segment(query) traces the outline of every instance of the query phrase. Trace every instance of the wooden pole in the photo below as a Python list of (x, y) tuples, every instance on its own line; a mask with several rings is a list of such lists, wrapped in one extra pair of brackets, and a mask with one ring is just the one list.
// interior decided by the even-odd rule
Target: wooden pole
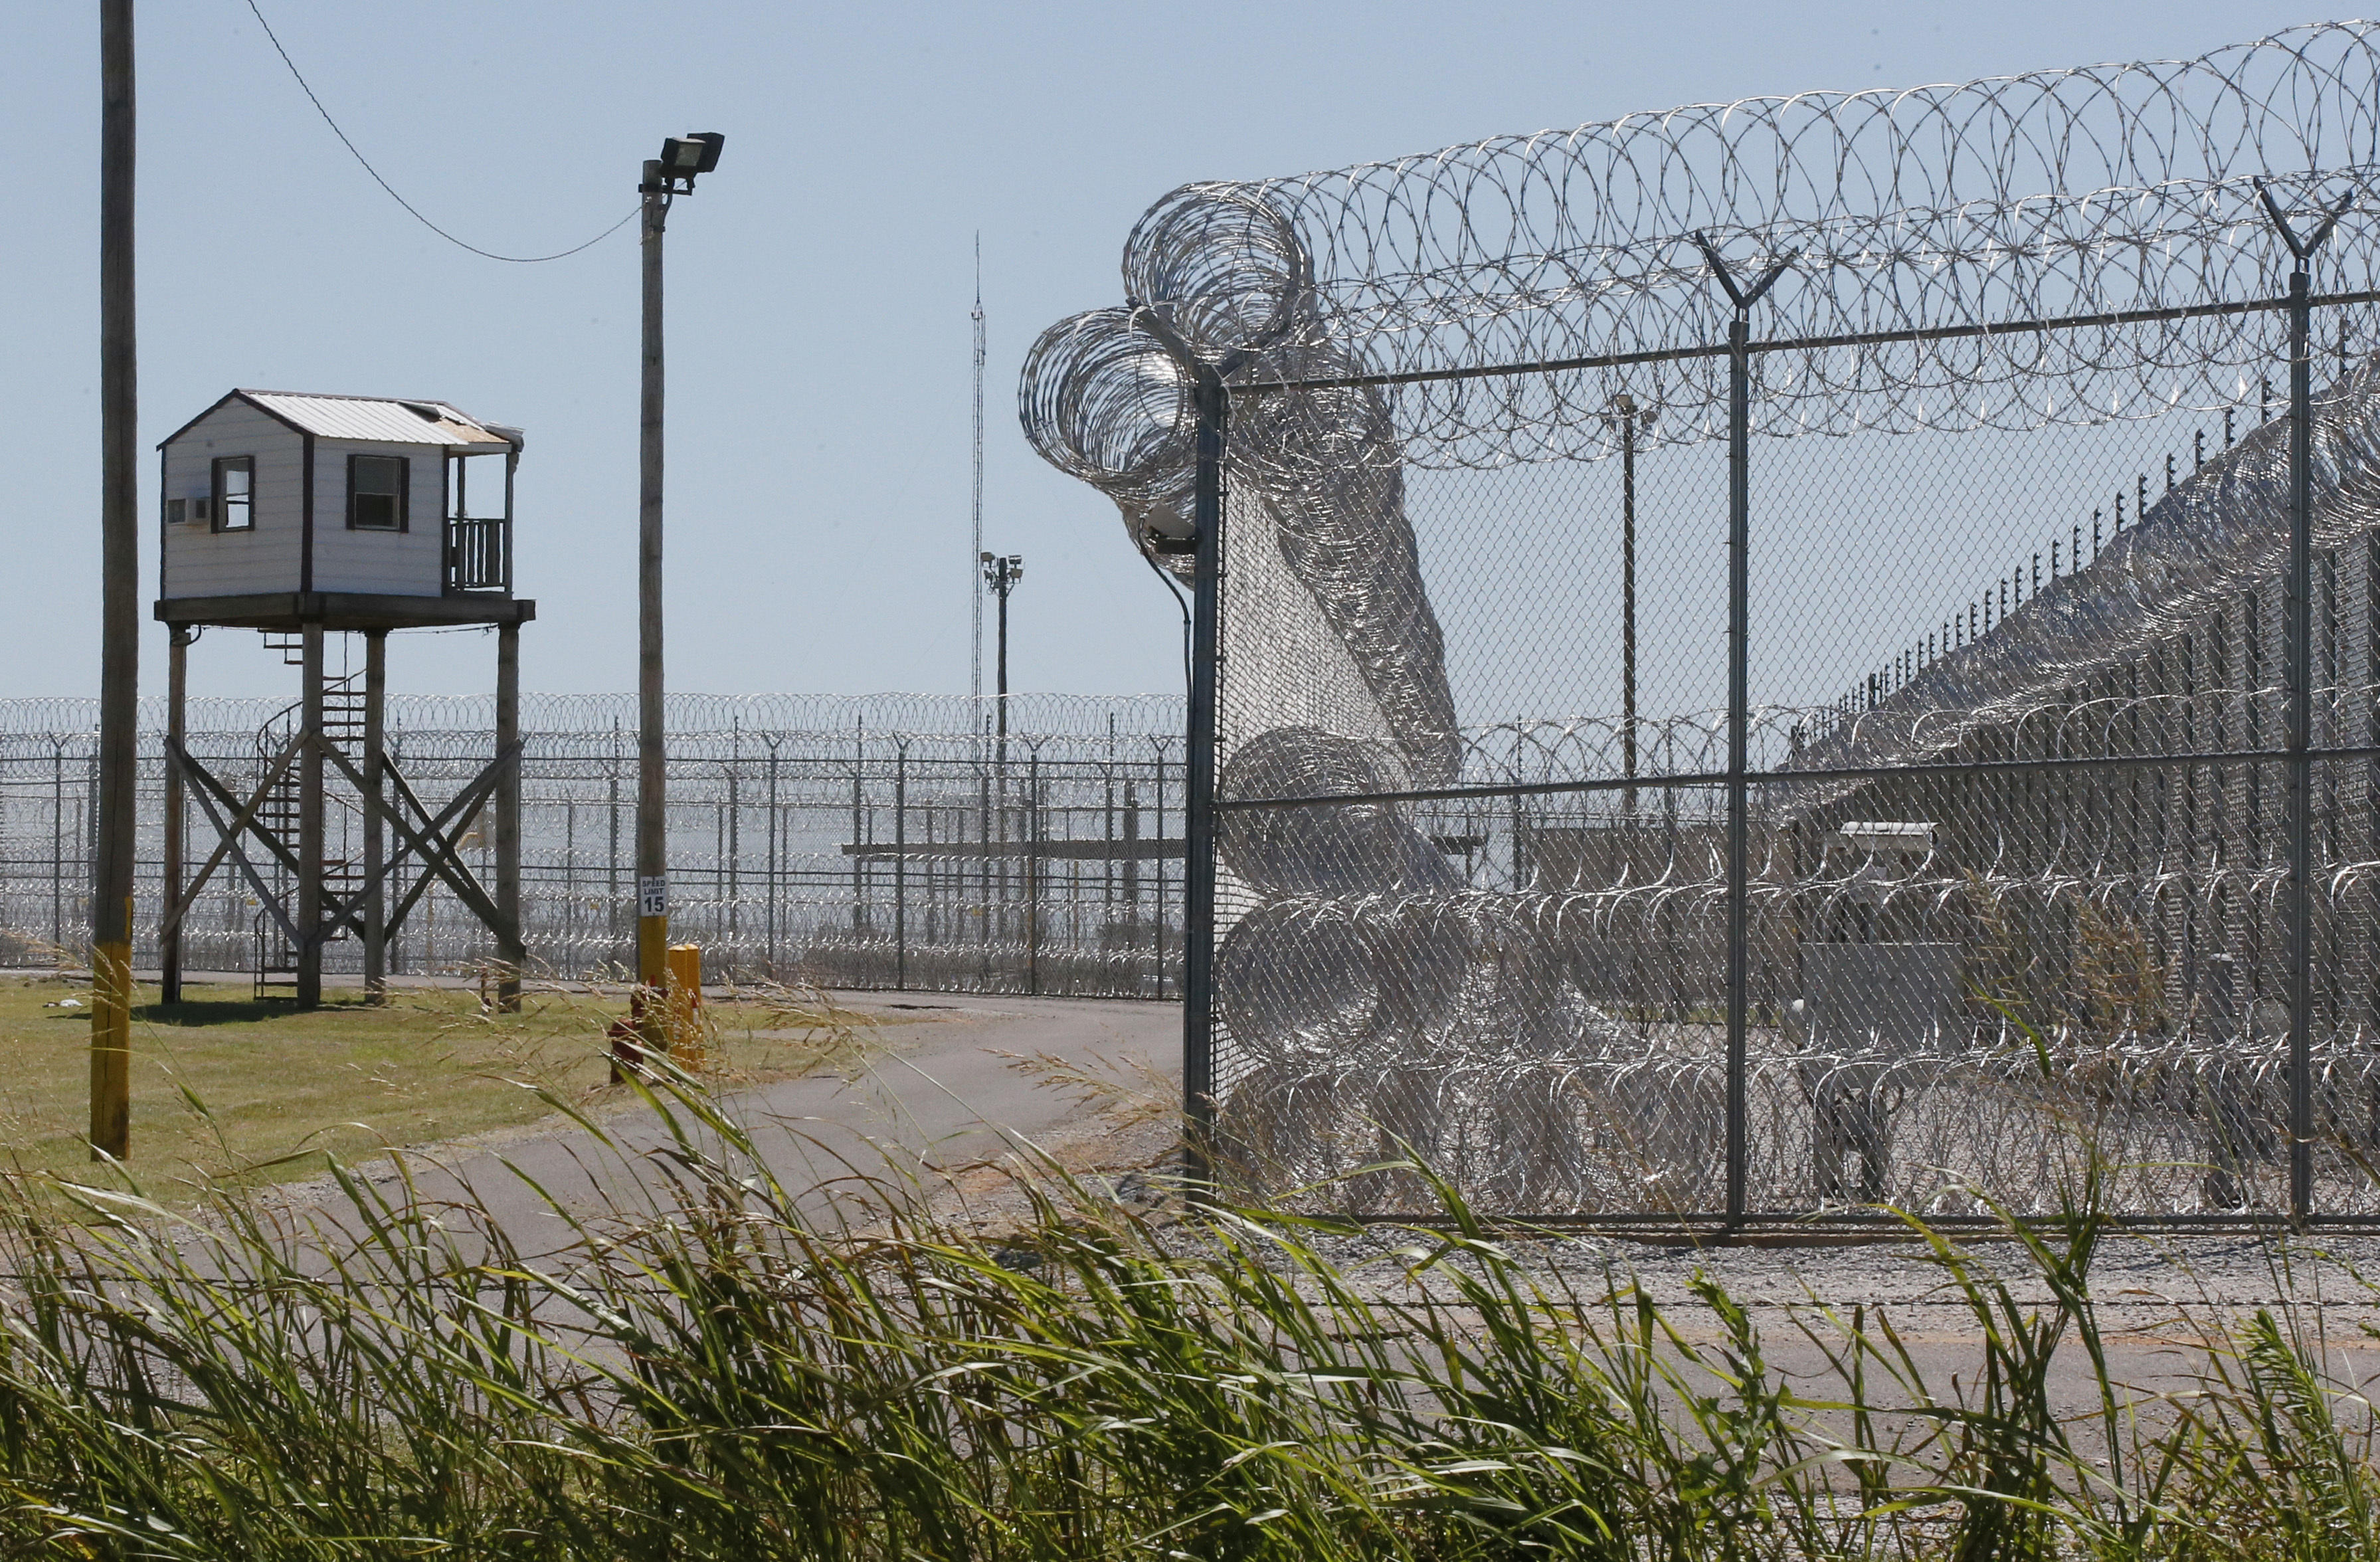
[(386, 630), (370, 630), (366, 634), (365, 711), (363, 769), (365, 790), (363, 827), (365, 877), (370, 884), (364, 909), (364, 951), (365, 982), (369, 1001), (376, 1005), (386, 1002), (386, 886), (377, 877), (385, 859), (385, 824), (378, 810), (385, 787), (385, 691)]
[(519, 754), (519, 623), (510, 620), (499, 626), (495, 714), (495, 740), (499, 768), (494, 792), (495, 901), (501, 925), (497, 930), (504, 966), (499, 979), (497, 1007), (502, 1013), (519, 1012), (525, 944), (522, 934), (520, 895), (521, 861), (521, 769)]
[(133, 0), (102, 0), (101, 373), (103, 439), (103, 628), (97, 847), (92, 903), (93, 970), (90, 1138), (93, 1157), (128, 1155), (132, 909), (137, 819), (139, 526), (135, 262), (135, 67)]
[(324, 701), (324, 628), (319, 618), (302, 624), (301, 720), (305, 744), (298, 759), (299, 779), (298, 865), (296, 925), (298, 933), (297, 1003), (301, 1010), (319, 1007), (322, 995), (324, 858), (324, 760), (322, 752)]
[(653, 188), (658, 165), (649, 168), (642, 214), (642, 323), (639, 442), (638, 668), (639, 722), (636, 858), (638, 897), (638, 953), (639, 1028), (647, 1049), (657, 1053), (665, 1046), (665, 1023), (661, 1005), (651, 1000), (665, 987), (668, 936), (662, 589), (664, 411), (663, 338), (663, 238), (670, 197)]
[(186, 626), (175, 626), (169, 635), (167, 739), (169, 750), (164, 767), (163, 873), (160, 941), (161, 1002), (176, 1004), (182, 999), (182, 903), (185, 866), (185, 782), (176, 758), (186, 739), (187, 662), (193, 631)]

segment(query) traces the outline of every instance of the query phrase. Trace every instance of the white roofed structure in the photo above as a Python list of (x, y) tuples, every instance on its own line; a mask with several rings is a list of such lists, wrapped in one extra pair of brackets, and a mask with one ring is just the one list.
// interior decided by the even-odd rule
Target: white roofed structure
[(441, 399), (240, 389), (231, 391), (161, 443), (160, 592), (156, 616), (166, 622), (291, 629), (310, 619), (336, 629), (524, 620), (534, 605), (513, 598), (511, 531), (514, 476), (525, 441), (519, 429), (484, 421)]
[(519, 430), (480, 422), (444, 402), (432, 399), (291, 393), (244, 389), (230, 394), (320, 437), (386, 443), (443, 445), (459, 450), (509, 444), (518, 449), (523, 440)]
[[(363, 943), (366, 984), (377, 992), (387, 977), (386, 943), (437, 879), (495, 938), (507, 970), (498, 1002), (514, 1002), (521, 957), (518, 633), (536, 604), (513, 596), (512, 522), (521, 431), (483, 421), (442, 400), (233, 389), (159, 444), (159, 620), (169, 626), (165, 902), (159, 953), (168, 1002), (180, 985), (179, 907), (235, 864), (254, 906), (255, 994), (289, 987), (302, 1007), (321, 1001), (323, 946), (351, 937)], [(385, 744), (386, 653), (390, 631), (468, 626), (495, 629), (496, 743), (484, 769), (436, 815), (424, 807)], [(299, 676), (299, 696), (257, 735), (260, 775), (218, 775), (182, 748), (189, 652), (206, 628), (251, 628)], [(481, 885), (459, 848), (483, 811), (492, 819), (492, 883)], [(193, 803), (220, 843), (186, 884), (182, 835)]]

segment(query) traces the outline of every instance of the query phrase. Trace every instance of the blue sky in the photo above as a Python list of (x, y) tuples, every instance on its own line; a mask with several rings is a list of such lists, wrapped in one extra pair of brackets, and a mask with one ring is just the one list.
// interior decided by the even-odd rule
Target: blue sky
[[(1897, 86), (2107, 59), (2192, 55), (2310, 18), (2262, 4), (1740, 5), (866, 6), (262, 1), (287, 47), (357, 142), (417, 205), (474, 244), (528, 253), (576, 244), (630, 209), (638, 165), (667, 132), (716, 128), (730, 136), (725, 162), (672, 220), (671, 684), (693, 690), (964, 691), (967, 651), (968, 319), (973, 238), (981, 231), (989, 330), (987, 544), (1029, 561), (1014, 604), (1015, 686), (1107, 694), (1178, 687), (1178, 619), (1098, 495), (1042, 467), (1015, 432), (1014, 372), (1043, 324), (1118, 297), (1119, 244), (1143, 207), (1184, 180), (1291, 173), (1689, 102), (1804, 90)], [(528, 688), (598, 692), (633, 684), (637, 255), (630, 230), (552, 265), (497, 265), (441, 242), (374, 188), (313, 114), (241, 0), (149, 0), (140, 16), (142, 431), (151, 444), (231, 386), (440, 397), (530, 434), (520, 490), (519, 587), (540, 604), (522, 653)], [(96, 690), (96, 17), (91, 5), (25, 0), (0, 66), (0, 136), (19, 168), (16, 219), (0, 230), (1, 326), (12, 475), (0, 506), (18, 563), (0, 697)], [(492, 677), (492, 647), (472, 634), (400, 638), (391, 670), (401, 690), (477, 690)], [(244, 635), (222, 635), (193, 664), (199, 692), (275, 693), (291, 676)], [(144, 684), (162, 686), (162, 630), (144, 645)]]

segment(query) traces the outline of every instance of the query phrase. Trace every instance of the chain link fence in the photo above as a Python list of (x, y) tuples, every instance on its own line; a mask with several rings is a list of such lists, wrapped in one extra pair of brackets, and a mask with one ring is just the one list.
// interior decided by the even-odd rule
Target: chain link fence
[[(673, 697), (668, 714), (672, 937), (703, 946), (707, 972), (731, 981), (767, 978), (846, 987), (1165, 998), (1180, 994), (1183, 775), (1179, 702), (1011, 696), (1011, 736), (996, 738), (977, 701), (925, 698)], [(632, 697), (524, 697), (522, 908), (532, 969), (565, 978), (634, 971), (635, 712)], [(96, 702), (0, 701), (0, 961), (19, 965), (80, 958), (88, 946)], [(484, 767), (495, 750), (491, 700), (392, 696), (387, 722), (390, 762), (434, 812)], [(188, 750), (237, 791), (255, 785), (285, 738), (290, 709), (268, 701), (192, 700)], [(185, 919), (185, 960), (192, 971), (253, 972), (266, 925), (253, 891), (228, 864), (213, 876)], [(492, 938), (435, 883), (390, 943), (394, 974), (468, 972), (496, 958)], [(155, 962), (164, 803), (162, 702), (144, 710), (136, 962)], [(361, 815), (351, 791), (329, 787), (326, 855), (334, 865), (361, 858)], [(463, 859), (483, 883), (492, 882), (492, 830), (466, 828)], [(191, 871), (206, 860), (215, 840), (194, 802), (185, 820)], [(361, 972), (360, 944), (341, 938), (326, 947), (326, 970)]]
[(1373, 1164), (1415, 1153), (1490, 1213), (1732, 1226), (1901, 1206), (1945, 1219), (2054, 1207), (2095, 1166), (2113, 1209), (2154, 1219), (2380, 1219), (2380, 382), (2370, 356), (2380, 272), (2379, 36), (2355, 24), (2309, 28), (2192, 61), (2095, 67), (1903, 93), (1820, 94), (1682, 111), (1290, 179), (1185, 187), (1153, 206), (1124, 246), (1128, 302), (1052, 326), (1027, 362), (1021, 409), (1041, 453), (1116, 498), (1135, 544), (1196, 591), (1187, 1077), (1218, 1166), (1265, 1191), (1390, 1214), (1430, 1207), (1429, 1190)]

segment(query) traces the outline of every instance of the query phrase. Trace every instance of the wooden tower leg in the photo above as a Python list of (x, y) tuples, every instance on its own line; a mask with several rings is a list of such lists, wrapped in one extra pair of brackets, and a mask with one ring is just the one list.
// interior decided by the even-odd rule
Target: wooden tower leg
[(507, 621), (499, 627), (495, 714), (495, 741), (500, 767), (494, 791), (495, 900), (501, 925), (496, 931), (504, 969), (500, 979), (497, 1007), (504, 1012), (517, 1012), (520, 1007), (520, 974), (525, 957), (520, 902), (521, 830), (521, 763), (515, 750), (519, 739), (518, 623)]
[(163, 866), (160, 946), (161, 1002), (177, 1004), (182, 998), (182, 899), (185, 864), (184, 827), (186, 808), (183, 776), (176, 757), (186, 738), (187, 660), (193, 631), (184, 626), (173, 627), (169, 638), (167, 738), (169, 750), (164, 776)]
[(366, 796), (363, 801), (363, 876), (370, 885), (364, 908), (363, 953), (368, 1001), (378, 1005), (386, 999), (386, 885), (378, 876), (385, 861), (385, 824), (377, 810), (385, 787), (385, 735), (384, 719), (386, 630), (370, 630), (366, 637), (366, 654), (363, 772)]
[(324, 633), (321, 621), (307, 622), (302, 628), (302, 730), (306, 743), (298, 759), (300, 778), (298, 905), (297, 1001), (300, 1010), (319, 1007), (322, 995), (322, 956), (323, 945), (324, 806), (325, 763), (322, 755), (324, 701)]

